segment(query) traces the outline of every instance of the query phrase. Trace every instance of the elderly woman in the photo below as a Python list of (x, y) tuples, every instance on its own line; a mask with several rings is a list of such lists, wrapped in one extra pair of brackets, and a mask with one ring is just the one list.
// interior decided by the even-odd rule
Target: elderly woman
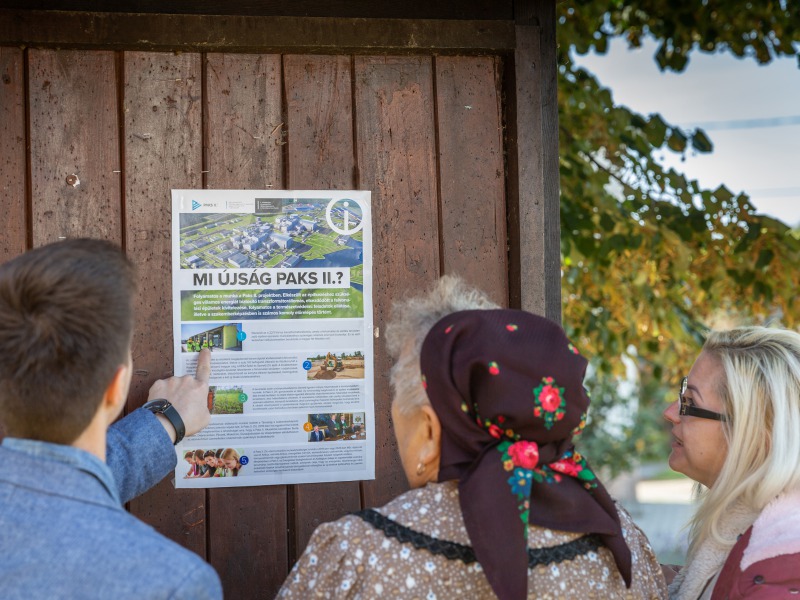
[(670, 598), (800, 598), (800, 335), (791, 331), (753, 327), (711, 333), (680, 389), (679, 398), (663, 414), (672, 425), (672, 450), (669, 461), (672, 469), (685, 474), (707, 488), (691, 524), (688, 563), (670, 585)]
[(367, 510), (318, 527), (278, 596), (284, 598), (330, 597), (447, 599), (452, 598), (657, 598), (667, 593), (662, 574), (647, 541), (623, 510), (616, 506), (587, 463), (573, 447), (572, 437), (584, 427), (589, 400), (581, 383), (587, 363), (556, 324), (527, 312), (497, 309), (486, 297), (452, 278), (443, 278), (430, 295), (396, 305), (392, 324), (387, 329), (387, 345), (395, 360), (391, 378), (396, 393), (391, 411), (402, 462), (411, 490), (379, 509)]

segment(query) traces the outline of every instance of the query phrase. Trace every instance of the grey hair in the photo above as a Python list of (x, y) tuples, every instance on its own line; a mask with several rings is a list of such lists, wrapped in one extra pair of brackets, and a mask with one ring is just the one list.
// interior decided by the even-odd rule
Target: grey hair
[(457, 276), (446, 275), (439, 279), (428, 293), (396, 302), (393, 306), (392, 316), (386, 328), (386, 346), (393, 363), (390, 374), (390, 382), (394, 390), (394, 402), (400, 411), (407, 414), (422, 406), (431, 404), (421, 384), (420, 355), (423, 341), (434, 324), (447, 315), (459, 311), (479, 309), (495, 309), (500, 307), (483, 292), (468, 285)]

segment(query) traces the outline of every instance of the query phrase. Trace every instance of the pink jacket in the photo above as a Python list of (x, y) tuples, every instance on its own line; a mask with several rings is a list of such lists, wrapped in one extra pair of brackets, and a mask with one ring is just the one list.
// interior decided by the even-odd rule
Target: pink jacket
[(733, 600), (744, 598), (763, 600), (800, 598), (800, 491), (783, 494), (766, 506), (754, 523), (737, 542), (732, 549), (723, 567), (710, 600)]

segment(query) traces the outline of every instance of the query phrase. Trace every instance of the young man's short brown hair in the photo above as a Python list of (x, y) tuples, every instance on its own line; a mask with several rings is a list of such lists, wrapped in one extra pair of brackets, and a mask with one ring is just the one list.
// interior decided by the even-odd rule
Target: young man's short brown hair
[(134, 269), (118, 247), (106, 241), (85, 239), (74, 239), (47, 245), (28, 252), (0, 266), (0, 420), (9, 436), (66, 444), (72, 443), (88, 426), (118, 366), (128, 362), (133, 324)]

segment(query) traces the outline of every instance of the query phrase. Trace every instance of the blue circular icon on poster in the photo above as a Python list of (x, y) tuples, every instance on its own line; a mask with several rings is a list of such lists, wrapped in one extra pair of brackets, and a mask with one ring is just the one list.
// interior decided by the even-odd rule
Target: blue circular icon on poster
[(246, 456), (241, 456), (239, 461), (242, 466), (244, 466), (248, 464), (249, 462), (249, 458), (245, 455)]
[(305, 361), (304, 361), (302, 365), (304, 370), (308, 371), (309, 370), (311, 369), (312, 365), (311, 361), (307, 360)]
[(246, 339), (246, 333), (243, 331), (238, 331), (237, 334), (237, 339), (238, 341), (242, 341)]

